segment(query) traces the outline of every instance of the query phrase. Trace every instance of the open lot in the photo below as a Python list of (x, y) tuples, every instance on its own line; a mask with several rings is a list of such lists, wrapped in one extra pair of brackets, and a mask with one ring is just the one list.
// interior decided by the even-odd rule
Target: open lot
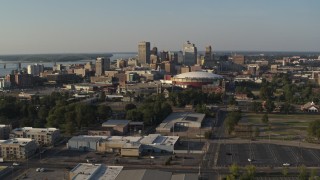
[[(234, 163), (235, 163), (241, 166), (252, 164), (256, 166), (263, 167), (281, 167), (284, 163), (288, 163), (292, 166), (307, 165), (305, 166), (320, 167), (320, 149), (310, 149), (298, 147), (286, 146), (270, 144), (262, 144), (248, 143), (246, 144), (221, 144), (218, 158), (217, 162), (217, 166), (223, 167), (225, 166), (229, 166)], [(250, 162), (247, 160), (249, 159), (253, 160)]]
[(265, 124), (261, 122), (262, 117), (263, 113), (259, 114), (253, 113), (244, 113), (241, 121), (250, 123), (259, 128), (260, 132), (260, 138), (269, 138), (269, 134), (271, 139), (288, 140), (304, 140), (307, 136), (307, 129), (309, 122), (320, 118), (320, 115), (314, 114), (288, 114), (290, 115), (284, 114), (268, 114), (270, 129), (268, 124)]

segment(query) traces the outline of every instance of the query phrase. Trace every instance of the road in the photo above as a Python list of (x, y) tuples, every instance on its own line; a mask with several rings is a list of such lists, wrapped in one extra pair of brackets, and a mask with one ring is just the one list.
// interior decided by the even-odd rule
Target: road
[[(221, 141), (224, 137), (224, 120), (226, 116), (227, 112), (225, 110), (219, 109), (216, 114), (216, 118), (212, 125), (212, 130), (213, 134), (212, 139), (207, 141), (207, 145), (206, 152), (204, 153), (202, 162), (200, 165), (200, 172), (202, 172), (202, 176), (207, 178), (212, 176), (212, 174), (210, 173), (216, 173), (217, 176), (219, 172), (213, 169), (216, 165), (219, 154), (219, 152)], [(209, 170), (210, 169), (214, 170), (213, 171), (213, 172), (205, 172)]]

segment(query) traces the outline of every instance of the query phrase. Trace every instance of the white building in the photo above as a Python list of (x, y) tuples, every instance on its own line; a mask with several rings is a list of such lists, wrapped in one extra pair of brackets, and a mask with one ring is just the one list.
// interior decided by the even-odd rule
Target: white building
[(147, 136), (85, 136), (81, 135), (79, 136), (75, 136), (70, 139), (67, 144), (67, 148), (73, 150), (91, 151), (108, 152), (121, 152), (121, 156), (139, 156), (141, 152), (156, 152), (160, 153), (165, 152), (174, 152), (175, 145), (179, 139), (179, 136), (163, 136), (159, 134), (150, 134)]
[(103, 164), (102, 164), (81, 163), (80, 163), (70, 171), (69, 175), (69, 179), (72, 180), (112, 180), (116, 179), (116, 178), (122, 170), (123, 168), (123, 166), (107, 166)]
[(33, 64), (35, 65), (29, 65), (27, 66), (27, 70), (28, 74), (30, 74), (34, 76), (40, 76), (40, 72), (41, 74), (44, 70), (44, 65), (42, 64), (43, 65), (37, 64)]
[(164, 133), (172, 132), (174, 128), (180, 127), (201, 128), (202, 123), (205, 117), (205, 114), (200, 113), (184, 112), (175, 112), (173, 113), (172, 113), (156, 128), (157, 132), (161, 132), (159, 133), (166, 132)]

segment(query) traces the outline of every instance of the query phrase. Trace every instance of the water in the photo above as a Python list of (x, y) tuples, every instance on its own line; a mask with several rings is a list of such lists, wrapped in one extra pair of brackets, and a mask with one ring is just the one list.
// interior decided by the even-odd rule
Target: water
[[(4, 76), (11, 73), (14, 70), (18, 69), (18, 62), (16, 62), (4, 61), (0, 60), (0, 77)], [(109, 59), (112, 61), (113, 61), (120, 58), (127, 59), (132, 57), (136, 57), (137, 53), (113, 53), (113, 56)], [(55, 62), (33, 62), (29, 61), (27, 62), (21, 62), (21, 68), (27, 68), (28, 65), (37, 63), (45, 65), (43, 66), (45, 67), (53, 67), (54, 63)], [(73, 61), (57, 62), (57, 64), (61, 64), (65, 65), (72, 64), (84, 64), (91, 61), (92, 62), (94, 63), (95, 60), (81, 60), (77, 61)], [(4, 68), (4, 64), (6, 64), (6, 68)]]

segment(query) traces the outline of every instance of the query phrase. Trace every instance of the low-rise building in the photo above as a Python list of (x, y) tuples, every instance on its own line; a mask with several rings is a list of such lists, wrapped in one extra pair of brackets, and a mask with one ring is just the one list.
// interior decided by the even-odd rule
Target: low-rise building
[(160, 153), (167, 152), (174, 152), (175, 145), (176, 145), (179, 138), (178, 136), (163, 136), (159, 134), (151, 134), (147, 136), (84, 136), (84, 135), (72, 137), (67, 144), (68, 149), (73, 150), (91, 151), (106, 152), (118, 153), (122, 156), (132, 156), (136, 157), (140, 156), (144, 152), (156, 152)]
[(129, 126), (130, 120), (109, 120), (105, 122), (102, 125), (103, 128), (109, 128), (113, 130), (113, 134), (116, 135), (124, 135), (128, 132), (129, 128)]
[(202, 123), (205, 117), (205, 114), (200, 113), (184, 112), (173, 112), (175, 113), (171, 113), (156, 129), (156, 131), (160, 133), (168, 133), (173, 131), (174, 129), (175, 128), (180, 127), (197, 128), (201, 128)]
[(199, 179), (198, 174), (194, 173), (179, 174), (175, 174), (171, 172), (155, 170), (147, 169), (137, 169), (135, 170), (122, 170), (115, 180), (150, 180), (148, 179), (157, 180), (197, 180)]
[(123, 168), (123, 166), (107, 166), (103, 164), (102, 164), (81, 163), (80, 163), (69, 172), (69, 179), (72, 180), (112, 180), (116, 179), (116, 178), (122, 170)]
[(301, 106), (301, 110), (305, 112), (307, 112), (318, 113), (319, 111), (319, 106), (317, 105), (313, 102), (309, 102)]
[(17, 128), (13, 130), (12, 131), (10, 134), (10, 138), (29, 138), (33, 139), (40, 145), (46, 145), (48, 146), (53, 145), (57, 142), (60, 137), (60, 130), (55, 128), (36, 128), (28, 127), (25, 127), (21, 128)]
[(10, 160), (25, 159), (29, 157), (35, 153), (38, 147), (37, 142), (36, 144), (35, 140), (28, 138), (12, 138), (14, 139), (2, 140), (0, 142), (0, 156), (5, 160)]

